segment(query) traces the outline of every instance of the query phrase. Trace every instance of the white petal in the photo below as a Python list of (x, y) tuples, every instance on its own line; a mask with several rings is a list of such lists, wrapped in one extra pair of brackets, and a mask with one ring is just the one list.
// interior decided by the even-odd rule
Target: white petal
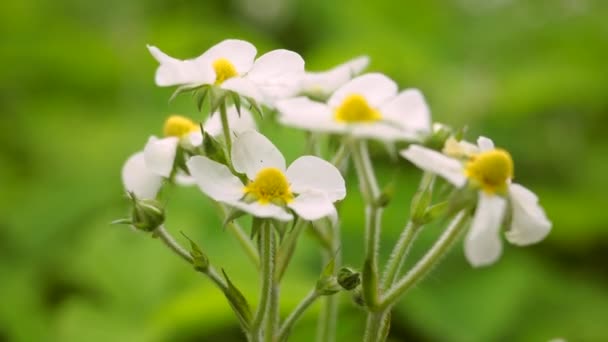
[(366, 68), (369, 63), (369, 57), (365, 56), (360, 56), (325, 72), (312, 72), (306, 73), (301, 84), (301, 92), (309, 94), (317, 94), (321, 96), (327, 96), (350, 80), (356, 75)]
[(332, 132), (344, 132), (346, 129), (346, 125), (335, 121), (331, 109), (325, 104), (311, 100), (305, 97), (299, 97), (291, 99), (283, 100), (276, 103), (276, 107), (280, 114), (279, 121), (283, 124), (290, 126), (313, 131)]
[[(230, 128), (233, 134), (239, 135), (244, 132), (258, 129), (251, 113), (246, 108), (241, 108), (241, 115), (239, 116), (235, 106), (227, 107), (227, 115)], [(210, 135), (216, 137), (221, 136), (223, 132), (221, 121), (221, 117), (219, 112), (215, 112), (207, 119), (203, 126), (206, 132)]]
[(130, 157), (123, 166), (122, 173), (122, 178), (123, 184), (126, 190), (134, 193), (137, 198), (144, 199), (154, 199), (156, 196), (162, 184), (162, 177), (150, 171), (146, 166), (143, 152), (138, 152)]
[(501, 197), (480, 192), (477, 206), (470, 229), (465, 239), (464, 248), (465, 255), (471, 265), (475, 267), (488, 265), (493, 263), (500, 257), (502, 250), (499, 231), (503, 220), (506, 207), (506, 200)]
[(283, 172), (285, 169), (285, 159), (279, 150), (263, 135), (255, 131), (243, 132), (233, 143), (232, 150), (232, 159), (234, 168), (237, 172), (246, 174), (249, 179), (253, 180), (259, 171), (264, 168), (271, 167), (277, 168)]
[(181, 186), (189, 186), (196, 185), (196, 180), (191, 176), (187, 174), (182, 171), (179, 171), (175, 176), (175, 183)]
[(189, 134), (188, 134), (186, 142), (187, 141), (191, 146), (196, 147), (202, 145), (203, 140), (203, 136), (200, 130), (198, 130)]
[(512, 216), (512, 223), (510, 229), (506, 234), (507, 240), (516, 245), (522, 246), (536, 243), (544, 239), (551, 230), (552, 224), (548, 219), (543, 209), (538, 203), (538, 199), (536, 195), (526, 188), (518, 184), (510, 184), (509, 191), (513, 213)]
[(277, 100), (292, 97), (299, 91), (301, 81), (304, 74), (304, 61), (300, 55), (292, 51), (284, 50), (275, 50), (265, 54), (257, 59), (251, 71), (247, 74), (247, 78), (256, 84), (264, 96), (264, 103), (272, 107)]
[(244, 186), (238, 178), (232, 174), (226, 166), (218, 163), (202, 156), (196, 156), (188, 159), (187, 166), (190, 174), (195, 180), (201, 191), (216, 201), (234, 201), (240, 199), (244, 194), (243, 190)]
[(296, 197), (288, 206), (295, 211), (297, 215), (306, 220), (317, 220), (327, 216), (331, 216), (335, 212), (335, 208), (332, 202), (325, 193), (312, 191), (310, 192), (303, 193)]
[(350, 124), (348, 129), (353, 136), (364, 138), (376, 139), (387, 142), (400, 141), (420, 141), (420, 134), (412, 130), (407, 130), (403, 129), (394, 123), (390, 122), (379, 121), (374, 123)]
[(223, 82), (220, 87), (224, 89), (233, 91), (241, 95), (252, 98), (256, 101), (261, 103), (265, 103), (265, 96), (261, 89), (252, 81), (246, 78), (237, 77), (233, 77)]
[(431, 130), (431, 122), (430, 111), (422, 93), (417, 89), (408, 89), (403, 91), (398, 95), (380, 107), (380, 112), (385, 119), (392, 121), (410, 132), (421, 133), (429, 133)]
[(488, 151), (493, 149), (495, 148), (494, 144), (492, 140), (486, 137), (480, 136), (477, 141), (477, 142), (480, 152)]
[(294, 193), (301, 194), (311, 191), (325, 193), (331, 202), (343, 199), (346, 193), (345, 181), (341, 174), (335, 166), (328, 162), (320, 158), (313, 156), (302, 156), (294, 161), (287, 169), (286, 174), (291, 186), (291, 189)]
[(227, 39), (211, 47), (202, 55), (198, 59), (203, 60), (211, 64), (217, 60), (223, 58), (231, 62), (239, 74), (241, 75), (247, 72), (251, 69), (255, 57), (257, 53), (255, 46), (248, 42), (241, 40), (231, 39)]
[(301, 76), (304, 72), (304, 61), (300, 55), (292, 51), (282, 49), (278, 49), (269, 52), (259, 57), (255, 62), (247, 77), (257, 83), (264, 83), (270, 80), (287, 76), (299, 75)]
[(144, 154), (146, 165), (152, 171), (164, 177), (169, 177), (172, 171), (179, 142), (179, 138), (175, 137), (169, 137), (161, 139), (151, 136), (149, 139), (144, 149)]
[(364, 96), (371, 107), (378, 107), (385, 102), (396, 95), (398, 88), (396, 83), (385, 75), (378, 73), (368, 73), (355, 78), (338, 89), (329, 100), (328, 103), (330, 107), (335, 108), (342, 104), (343, 100), (349, 95), (358, 94)]
[(195, 86), (203, 84), (210, 84), (214, 82), (215, 78), (215, 73), (210, 64), (203, 61), (193, 60), (181, 60), (168, 56), (156, 47), (148, 45), (148, 49), (152, 55), (160, 64), (156, 72), (155, 81), (158, 86), (170, 86), (174, 85)]
[(422, 169), (439, 175), (458, 187), (464, 186), (466, 182), (466, 178), (464, 174), (463, 166), (460, 161), (446, 156), (433, 150), (417, 145), (410, 145), (407, 149), (400, 152), (401, 155), (418, 167)]
[(240, 201), (227, 201), (226, 203), (231, 206), (246, 212), (256, 217), (265, 218), (273, 218), (282, 221), (289, 221), (293, 219), (293, 216), (282, 208), (273, 204), (261, 204), (257, 202), (248, 203)]

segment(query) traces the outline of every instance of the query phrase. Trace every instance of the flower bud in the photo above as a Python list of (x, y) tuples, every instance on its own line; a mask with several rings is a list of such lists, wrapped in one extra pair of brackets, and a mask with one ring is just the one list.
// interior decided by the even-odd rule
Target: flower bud
[(337, 278), (338, 284), (344, 289), (349, 291), (355, 289), (361, 282), (361, 278), (360, 273), (355, 271), (352, 268), (344, 267), (339, 270)]
[(148, 232), (152, 231), (161, 225), (165, 219), (165, 214), (164, 209), (158, 201), (151, 199), (140, 200), (133, 197), (133, 204), (134, 202), (132, 213), (131, 223), (136, 229)]
[(427, 138), (424, 145), (428, 147), (436, 150), (440, 150), (444, 145), (445, 141), (453, 134), (453, 129), (446, 125), (439, 123), (434, 123), (432, 127), (432, 133)]

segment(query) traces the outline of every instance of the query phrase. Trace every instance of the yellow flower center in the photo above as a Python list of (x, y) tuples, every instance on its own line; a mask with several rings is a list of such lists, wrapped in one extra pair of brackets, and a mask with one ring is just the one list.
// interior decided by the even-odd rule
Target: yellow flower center
[(513, 161), (510, 154), (506, 151), (501, 149), (495, 149), (473, 155), (467, 163), (465, 169), (466, 176), (477, 183), (485, 192), (492, 194), (499, 192), (505, 192), (507, 188), (507, 181), (513, 178)]
[(245, 194), (252, 196), (261, 204), (275, 203), (276, 204), (283, 205), (292, 201), (294, 197), (291, 191), (287, 178), (281, 170), (271, 167), (260, 170), (254, 180), (247, 185), (244, 189)]
[(164, 125), (163, 132), (166, 137), (176, 137), (181, 138), (199, 129), (199, 127), (196, 123), (189, 119), (185, 117), (178, 115), (172, 115), (166, 120)]
[(335, 110), (334, 119), (339, 122), (352, 123), (369, 123), (377, 121), (382, 118), (380, 112), (370, 106), (365, 98), (361, 95), (357, 94), (353, 94), (345, 98), (340, 106)]
[(216, 79), (215, 83), (216, 85), (220, 84), (226, 80), (233, 77), (238, 75), (235, 67), (228, 59), (224, 58), (219, 58), (212, 63), (213, 67), (216, 74)]

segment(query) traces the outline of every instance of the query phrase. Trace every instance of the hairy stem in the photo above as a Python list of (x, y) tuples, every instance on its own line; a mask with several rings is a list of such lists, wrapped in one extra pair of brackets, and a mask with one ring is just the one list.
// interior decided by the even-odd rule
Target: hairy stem
[(273, 233), (270, 224), (267, 222), (263, 222), (260, 232), (261, 245), (260, 243), (261, 268), (261, 276), (260, 301), (254, 318), (251, 327), (251, 337), (253, 341), (261, 342), (262, 334), (262, 325), (266, 317), (269, 310), (273, 289), (274, 265), (273, 254), (271, 250), (273, 243)]
[(314, 287), (308, 294), (298, 305), (294, 310), (286, 319), (280, 329), (278, 340), (279, 342), (286, 341), (294, 325), (304, 312), (319, 298), (320, 294), (316, 290)]

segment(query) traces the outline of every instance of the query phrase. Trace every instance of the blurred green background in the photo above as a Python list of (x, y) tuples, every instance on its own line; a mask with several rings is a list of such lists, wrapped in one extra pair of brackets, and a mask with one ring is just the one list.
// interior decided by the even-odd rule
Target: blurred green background
[[(373, 59), (369, 70), (387, 73), (403, 87), (418, 87), (425, 93), (436, 120), (459, 126), (469, 124), (469, 139), (483, 133), (511, 151), (516, 163), (516, 180), (536, 191), (555, 227), (548, 239), (528, 249), (506, 246), (502, 259), (492, 267), (474, 270), (465, 261), (460, 244), (428, 278), (408, 294), (393, 313), (392, 341), (545, 341), (559, 336), (572, 341), (608, 341), (608, 214), (606, 208), (608, 164), (608, 2), (600, 0), (434, 0), (424, 2), (293, 0), (141, 1), (11, 0), (0, 2), (0, 268), (0, 341), (240, 341), (238, 326), (221, 294), (156, 240), (109, 222), (127, 213), (119, 172), (128, 155), (142, 148), (150, 134), (159, 134), (164, 118), (173, 111), (201, 119), (188, 95), (168, 104), (171, 89), (157, 88), (152, 81), (156, 65), (144, 46), (155, 43), (173, 57), (192, 58), (226, 37), (251, 40), (261, 53), (280, 46), (303, 54), (309, 70), (323, 70), (362, 53)], [(254, 302), (258, 283), (245, 257), (230, 234), (222, 231), (210, 201), (193, 188), (173, 192), (168, 204), (168, 227), (173, 233), (182, 230), (202, 244), (216, 265), (223, 267)], [(409, 198), (420, 175), (409, 164), (377, 155), (376, 160), (383, 183), (394, 180), (398, 191), (395, 201), (386, 212), (382, 250), (390, 249), (404, 222)], [(285, 282), (282, 312), (287, 313), (314, 283), (321, 266), (314, 240), (304, 235)], [(350, 177), (350, 192), (344, 204), (343, 248), (346, 263), (359, 267), (361, 261), (363, 212), (354, 177)], [(365, 315), (343, 294), (338, 341), (360, 340)], [(302, 150), (303, 133), (264, 122), (263, 127), (292, 161)], [(313, 340), (317, 305), (295, 328), (293, 341)], [(420, 254), (438, 229), (431, 227), (423, 233), (410, 261)]]

